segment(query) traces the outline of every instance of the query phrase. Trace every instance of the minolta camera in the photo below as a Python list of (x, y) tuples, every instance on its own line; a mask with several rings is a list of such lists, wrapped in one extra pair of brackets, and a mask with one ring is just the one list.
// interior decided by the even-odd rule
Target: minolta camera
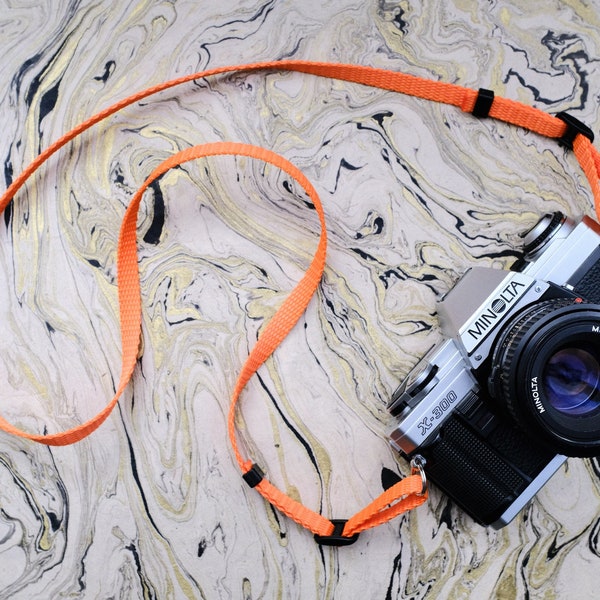
[(391, 443), (404, 457), (424, 462), (426, 476), (479, 523), (499, 528), (510, 522), (569, 456), (600, 456), (600, 225), (586, 216), (579, 224), (559, 213), (545, 215), (523, 238), (523, 253), (509, 271), (478, 267), (470, 269), (438, 303), (438, 315), (444, 338), (414, 368), (394, 394), (388, 408), (400, 421), (391, 434)]

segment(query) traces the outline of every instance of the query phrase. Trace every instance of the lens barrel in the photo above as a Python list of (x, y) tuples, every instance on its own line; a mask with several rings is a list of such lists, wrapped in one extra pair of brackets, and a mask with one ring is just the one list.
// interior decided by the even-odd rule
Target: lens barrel
[(492, 366), (490, 378), (490, 391), (497, 400), (503, 403), (520, 426), (559, 453), (569, 456), (596, 456), (600, 454), (600, 307), (574, 298), (557, 298), (538, 303), (527, 308), (510, 322), (498, 340), (492, 356)]

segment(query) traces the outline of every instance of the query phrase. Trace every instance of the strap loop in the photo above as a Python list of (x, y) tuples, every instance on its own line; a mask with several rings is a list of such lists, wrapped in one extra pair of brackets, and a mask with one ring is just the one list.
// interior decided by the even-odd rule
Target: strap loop
[(257, 486), (264, 478), (264, 473), (258, 465), (253, 464), (251, 468), (242, 475), (243, 478), (249, 486), (249, 487), (253, 488)]
[(472, 111), (471, 111), (474, 116), (478, 118), (485, 118), (489, 115), (494, 99), (494, 92), (491, 90), (483, 88), (480, 88)]
[(321, 535), (315, 534), (314, 539), (318, 544), (328, 546), (337, 546), (335, 547), (352, 545), (359, 538), (359, 533), (355, 533), (350, 536), (344, 536), (344, 529), (348, 521), (349, 520), (344, 520), (332, 519), (331, 522), (333, 526), (333, 532), (329, 535)]
[(570, 150), (573, 150), (573, 143), (577, 135), (580, 134), (587, 138), (592, 142), (594, 141), (594, 133), (589, 127), (579, 120), (566, 112), (561, 112), (555, 115), (556, 117), (564, 122), (567, 126), (564, 134), (558, 139), (558, 143)]

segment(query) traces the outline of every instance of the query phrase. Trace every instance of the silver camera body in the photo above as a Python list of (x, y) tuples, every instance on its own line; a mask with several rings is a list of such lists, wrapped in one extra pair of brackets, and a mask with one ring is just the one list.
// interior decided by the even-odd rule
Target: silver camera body
[(600, 224), (587, 217), (577, 223), (559, 213), (545, 215), (523, 238), (523, 254), (510, 271), (476, 267), (469, 270), (438, 303), (439, 322), (445, 339), (431, 349), (414, 368), (393, 396), (387, 409), (400, 420), (390, 435), (392, 446), (407, 458), (424, 457), (427, 476), (478, 522), (500, 528), (511, 521), (569, 456), (594, 456), (600, 454)]

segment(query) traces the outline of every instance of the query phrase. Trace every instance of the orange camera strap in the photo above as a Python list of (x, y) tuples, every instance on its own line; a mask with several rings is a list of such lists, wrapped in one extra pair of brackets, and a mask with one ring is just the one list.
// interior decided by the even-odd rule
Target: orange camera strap
[[(117, 255), (118, 293), (122, 349), (122, 368), (115, 395), (102, 411), (85, 423), (63, 432), (42, 435), (25, 432), (0, 417), (0, 428), (9, 433), (49, 445), (67, 445), (81, 440), (100, 426), (109, 415), (130, 381), (137, 359), (141, 333), (141, 303), (136, 234), (138, 209), (145, 190), (158, 178), (172, 168), (186, 162), (217, 155), (243, 156), (269, 163), (287, 173), (305, 190), (317, 212), (321, 228), (319, 242), (308, 269), (277, 312), (265, 326), (242, 368), (233, 392), (228, 417), (228, 433), (235, 456), (245, 481), (282, 512), (312, 532), (320, 544), (345, 545), (353, 542), (361, 531), (382, 523), (423, 503), (427, 496), (425, 477), (421, 465), (413, 464), (413, 474), (391, 486), (365, 508), (347, 520), (331, 520), (306, 507), (270, 483), (258, 466), (241, 454), (236, 437), (236, 408), (240, 395), (250, 378), (275, 350), (300, 318), (318, 286), (325, 266), (327, 237), (323, 207), (316, 191), (302, 172), (281, 156), (266, 149), (246, 144), (222, 142), (198, 145), (176, 153), (157, 167), (134, 195), (125, 213), (120, 231)], [(249, 72), (263, 70), (294, 71), (366, 85), (453, 105), (478, 117), (492, 117), (557, 140), (573, 150), (591, 186), (596, 211), (600, 216), (600, 153), (592, 146), (593, 134), (586, 126), (566, 113), (553, 116), (518, 102), (498, 97), (488, 90), (475, 90), (391, 71), (361, 66), (292, 60), (223, 67), (193, 74), (169, 81), (137, 93), (109, 107), (76, 127), (48, 147), (15, 179), (0, 199), (0, 213), (4, 210), (23, 185), (54, 153), (91, 127), (127, 106), (159, 92), (198, 79), (234, 72)]]

